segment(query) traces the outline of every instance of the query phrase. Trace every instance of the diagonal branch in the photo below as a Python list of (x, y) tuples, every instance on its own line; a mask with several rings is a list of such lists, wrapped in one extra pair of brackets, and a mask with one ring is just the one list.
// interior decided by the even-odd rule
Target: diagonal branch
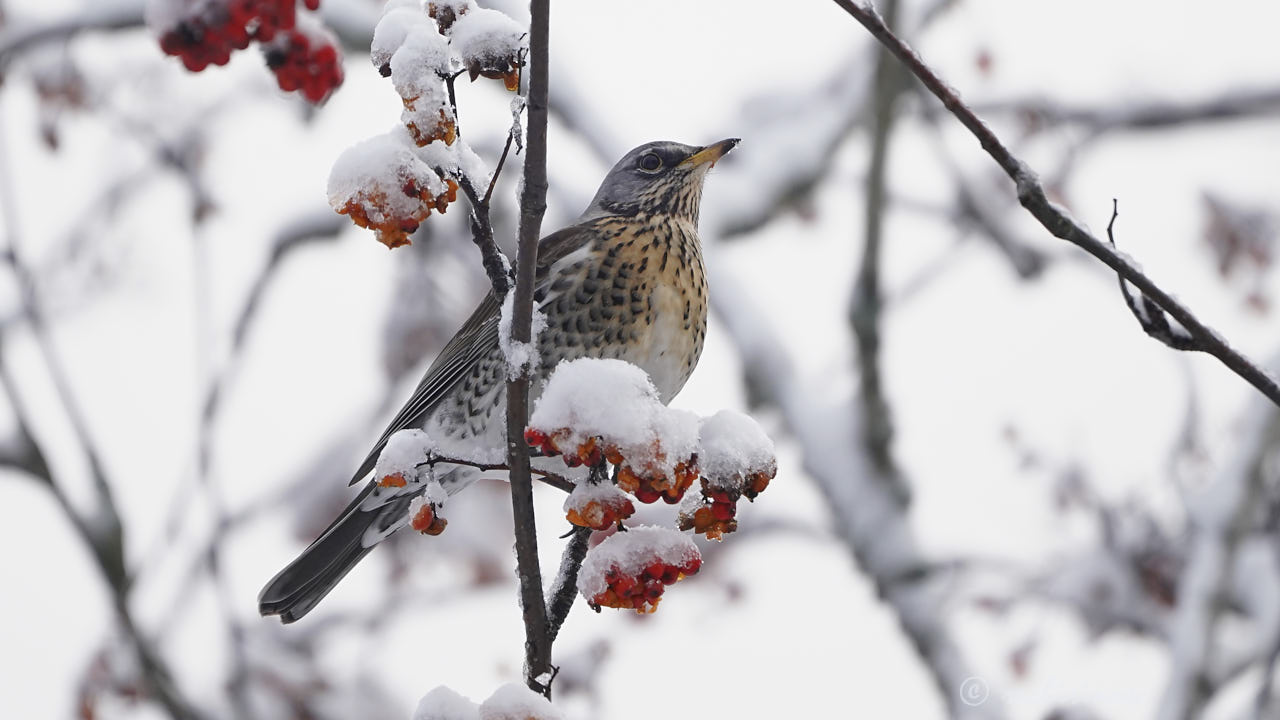
[(1180, 324), (1195, 341), (1196, 348), (1211, 355), (1280, 406), (1280, 383), (1229, 345), (1220, 335), (1204, 324), (1187, 308), (1162, 289), (1129, 260), (1087, 231), (1062, 208), (1049, 201), (1044, 188), (1031, 168), (1013, 154), (994, 133), (923, 61), (918, 55), (890, 30), (871, 6), (849, 0), (834, 0), (836, 4), (857, 20), (907, 67), (979, 141), (983, 148), (1015, 183), (1018, 200), (1051, 234), (1076, 245), (1106, 264)]

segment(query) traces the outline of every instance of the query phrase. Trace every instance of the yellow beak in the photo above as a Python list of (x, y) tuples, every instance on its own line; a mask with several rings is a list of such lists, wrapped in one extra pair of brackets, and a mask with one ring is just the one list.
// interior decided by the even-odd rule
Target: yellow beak
[(737, 138), (731, 138), (700, 148), (679, 164), (684, 165), (700, 165), (708, 163), (712, 165), (731, 150), (741, 141)]

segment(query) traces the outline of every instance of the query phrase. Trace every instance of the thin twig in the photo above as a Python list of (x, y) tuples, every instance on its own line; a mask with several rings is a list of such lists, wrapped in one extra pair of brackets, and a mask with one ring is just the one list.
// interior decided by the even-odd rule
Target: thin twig
[(852, 16), (914, 73), (917, 77), (978, 140), (983, 148), (1015, 183), (1019, 202), (1054, 236), (1075, 244), (1113, 269), (1177, 321), (1197, 343), (1197, 348), (1219, 359), (1222, 363), (1265, 395), (1273, 402), (1280, 406), (1280, 384), (1260, 368), (1231, 347), (1220, 335), (1199, 321), (1192, 312), (1173, 298), (1133, 264), (1078, 224), (1066, 211), (1048, 200), (1043, 186), (1031, 168), (1011, 153), (1003, 143), (945, 83), (923, 62), (919, 56), (889, 29), (871, 6), (847, 0), (834, 0), (836, 4)]
[(511, 146), (515, 137), (515, 129), (508, 132), (507, 138), (502, 152), (497, 162), (489, 184), (481, 203), (487, 209), (490, 205), (490, 201), (495, 187), (506, 160)]
[[(1130, 290), (1123, 276), (1119, 276), (1118, 281), (1125, 303), (1146, 334), (1161, 342), (1172, 349), (1186, 351), (1198, 351), (1202, 349), (1196, 340), (1179, 327), (1173, 326), (1158, 306), (1146, 296), (1139, 294), (1135, 296)], [(1113, 198), (1113, 212), (1106, 229), (1106, 233), (1111, 247), (1115, 249), (1114, 227), (1118, 214), (1118, 201)]]
[(500, 302), (509, 290), (511, 280), (509, 276), (510, 262), (498, 247), (494, 239), (487, 200), (481, 200), (469, 178), (464, 175), (458, 175), (458, 183), (471, 205), (472, 211), (469, 217), (473, 241), (481, 252), (483, 266), (490, 281), (492, 293)]
[[(483, 471), (510, 471), (510, 466), (506, 463), (483, 463), (465, 459), (432, 454), (423, 464), (429, 465), (442, 464), (451, 464), (471, 467)], [(576, 485), (573, 481), (559, 474), (537, 468), (531, 467), (530, 472), (546, 484), (567, 493), (572, 492)]]
[[(41, 479), (50, 491), (58, 505), (94, 558), (111, 594), (117, 620), (137, 655), (141, 681), (174, 720), (195, 720), (201, 716), (177, 689), (167, 668), (154, 647), (137, 626), (128, 604), (132, 584), (124, 554), (124, 532), (114, 495), (97, 448), (90, 435), (85, 417), (55, 348), (42, 312), (35, 280), (19, 251), (19, 225), (7, 150), (0, 146), (0, 209), (5, 220), (4, 232), (9, 242), (0, 257), (16, 279), (21, 295), (21, 312), (30, 327), (59, 399), (87, 461), (94, 495), (91, 514), (78, 511), (50, 470), (43, 450), (35, 443), (29, 414), (17, 389), (17, 384), (4, 366), (0, 354), (0, 382), (7, 391), (19, 426), (18, 435), (31, 441), (29, 471), (45, 471)], [(0, 125), (0, 139), (4, 136), (4, 127)]]

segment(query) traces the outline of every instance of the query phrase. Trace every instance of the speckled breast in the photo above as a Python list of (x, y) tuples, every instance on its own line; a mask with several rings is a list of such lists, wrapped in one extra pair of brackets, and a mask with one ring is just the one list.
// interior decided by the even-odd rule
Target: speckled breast
[(707, 314), (707, 286), (701, 251), (695, 227), (688, 220), (662, 216), (604, 219), (597, 224), (598, 234), (591, 244), (558, 262), (543, 308), (549, 323), (540, 338), (544, 374), (549, 372), (561, 360), (586, 356), (622, 359), (641, 367), (651, 378), (665, 403), (684, 386), (698, 360), (704, 344)]

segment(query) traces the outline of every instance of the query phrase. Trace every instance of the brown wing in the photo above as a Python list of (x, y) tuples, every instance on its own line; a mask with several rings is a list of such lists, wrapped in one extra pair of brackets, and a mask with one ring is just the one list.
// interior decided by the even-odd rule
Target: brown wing
[[(356, 484), (370, 472), (390, 436), (402, 429), (420, 427), (428, 415), (462, 378), (469, 374), (476, 363), (498, 347), (499, 303), (490, 291), (462, 327), (446, 345), (429, 368), (409, 399), (392, 420), (349, 483)], [(555, 262), (587, 243), (594, 234), (592, 223), (567, 227), (541, 239), (539, 247), (537, 290), (546, 290), (548, 271)]]

